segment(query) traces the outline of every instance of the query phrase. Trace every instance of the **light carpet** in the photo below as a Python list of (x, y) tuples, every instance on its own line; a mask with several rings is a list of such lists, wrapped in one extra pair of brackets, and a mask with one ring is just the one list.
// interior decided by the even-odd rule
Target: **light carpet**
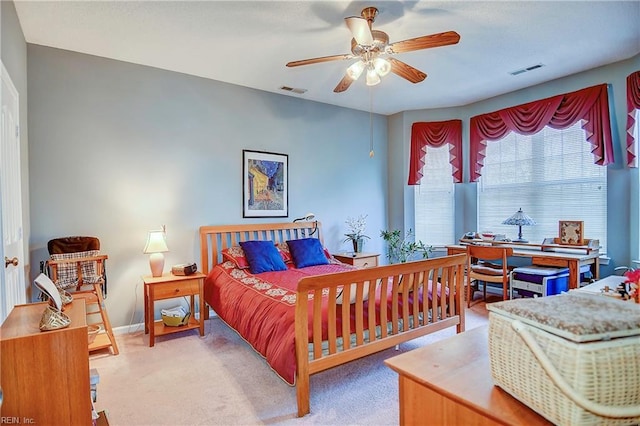
[[(389, 349), (312, 376), (310, 381), (311, 393), (311, 413), (301, 418), (296, 417), (297, 410), (295, 388), (288, 385), (275, 374), (255, 351), (221, 320), (215, 318), (205, 321), (205, 337), (200, 337), (196, 329), (157, 338), (154, 347), (149, 347), (148, 337), (142, 331), (116, 336), (120, 352), (118, 356), (99, 354), (90, 356), (90, 366), (97, 369), (100, 377), (97, 392), (96, 410), (106, 410), (110, 425), (250, 425), (289, 424), (312, 425), (396, 425), (399, 419), (397, 374), (382, 362), (386, 359), (455, 334), (455, 329), (451, 328), (401, 344), (399, 350)], [(466, 311), (466, 330), (488, 323), (485, 303), (479, 302)]]

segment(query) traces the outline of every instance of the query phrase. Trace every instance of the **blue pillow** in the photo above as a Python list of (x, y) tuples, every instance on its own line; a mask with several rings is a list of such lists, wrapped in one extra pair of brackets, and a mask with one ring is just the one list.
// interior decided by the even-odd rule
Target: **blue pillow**
[(287, 268), (280, 253), (272, 241), (261, 241), (256, 240), (250, 241), (239, 242), (245, 254), (251, 273), (256, 274), (264, 272), (277, 271), (282, 271), (287, 270)]
[(303, 239), (291, 240), (287, 241), (291, 255), (296, 268), (319, 265), (328, 264), (329, 262), (325, 254), (320, 240), (316, 238), (305, 238)]

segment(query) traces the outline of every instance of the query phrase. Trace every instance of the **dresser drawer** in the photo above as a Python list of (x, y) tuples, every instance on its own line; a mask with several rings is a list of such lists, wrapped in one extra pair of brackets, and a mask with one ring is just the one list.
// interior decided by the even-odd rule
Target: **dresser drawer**
[(199, 294), (199, 279), (194, 279), (192, 280), (186, 280), (171, 282), (152, 284), (152, 290), (154, 294), (154, 299), (156, 300), (177, 297), (195, 295)]

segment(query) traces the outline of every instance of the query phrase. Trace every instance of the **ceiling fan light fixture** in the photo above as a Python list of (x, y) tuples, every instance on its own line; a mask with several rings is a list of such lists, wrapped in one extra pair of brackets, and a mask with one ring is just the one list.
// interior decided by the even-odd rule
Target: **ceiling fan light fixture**
[(347, 68), (347, 75), (354, 81), (358, 79), (362, 73), (365, 67), (365, 63), (364, 62), (360, 60), (351, 65)]
[(383, 58), (377, 57), (373, 62), (373, 63), (375, 70), (380, 77), (384, 77), (385, 76), (390, 72), (391, 68), (391, 66), (389, 62)]
[(366, 85), (369, 86), (373, 86), (379, 84), (381, 80), (376, 70), (373, 66), (369, 66), (367, 70), (366, 77)]

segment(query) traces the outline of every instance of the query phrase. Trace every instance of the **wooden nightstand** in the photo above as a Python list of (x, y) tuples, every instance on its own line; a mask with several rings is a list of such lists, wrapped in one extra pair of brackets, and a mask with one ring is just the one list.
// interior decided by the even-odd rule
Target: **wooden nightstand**
[(338, 261), (355, 266), (363, 267), (365, 268), (370, 267), (374, 267), (378, 266), (378, 260), (379, 254), (373, 253), (339, 253), (333, 255)]
[[(155, 337), (172, 333), (180, 332), (196, 328), (199, 328), (200, 336), (204, 336), (204, 311), (203, 284), (205, 275), (199, 272), (186, 276), (179, 276), (166, 273), (159, 277), (143, 276), (144, 286), (145, 328), (145, 334), (149, 333), (149, 346), (153, 347), (155, 343)], [(187, 325), (174, 327), (165, 326), (162, 320), (155, 321), (154, 312), (154, 301), (175, 298), (185, 296), (190, 296), (190, 302), (191, 316)], [(195, 318), (195, 296), (198, 296), (200, 317), (200, 320)]]

